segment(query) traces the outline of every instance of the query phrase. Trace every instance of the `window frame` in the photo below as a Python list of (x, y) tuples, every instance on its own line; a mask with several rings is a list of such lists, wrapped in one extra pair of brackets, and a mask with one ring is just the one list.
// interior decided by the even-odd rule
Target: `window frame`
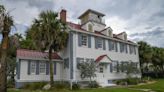
[[(87, 47), (88, 45), (88, 36), (84, 34), (82, 34), (81, 37), (81, 46)], [(85, 37), (87, 38), (84, 38)], [(85, 43), (85, 44), (84, 45), (84, 43)]]
[(129, 45), (129, 50), (130, 54), (135, 54), (136, 56), (136, 47), (132, 45)]
[[(127, 46), (129, 46), (125, 43), (120, 42), (119, 46), (120, 44), (120, 52), (122, 53), (126, 53), (126, 49), (128, 54), (128, 50)], [(122, 47), (121, 48), (121, 46), (122, 46)], [(121, 51), (121, 49), (122, 49), (122, 50)]]
[(109, 42), (108, 40), (109, 44), (108, 48), (109, 46), (109, 51), (115, 51), (117, 49), (115, 48), (116, 42), (115, 41), (109, 40)]
[(88, 24), (88, 30), (89, 32), (93, 32), (93, 28), (92, 24)]
[[(97, 38), (97, 48), (102, 49), (103, 47), (103, 39), (99, 38)], [(100, 46), (102, 47), (99, 47)]]
[(118, 67), (118, 63), (115, 61), (113, 61), (112, 64), (112, 68), (113, 72), (117, 72)]
[(35, 61), (31, 61), (30, 66), (30, 74), (36, 74), (36, 62)]
[[(39, 63), (39, 74), (46, 74), (46, 62), (42, 61)], [(43, 68), (44, 72), (41, 72), (41, 68)], [(43, 67), (41, 67), (41, 64), (44, 64), (44, 68)], [(45, 69), (44, 69), (45, 68)]]
[(102, 67), (99, 68), (99, 73), (104, 73), (104, 68)]

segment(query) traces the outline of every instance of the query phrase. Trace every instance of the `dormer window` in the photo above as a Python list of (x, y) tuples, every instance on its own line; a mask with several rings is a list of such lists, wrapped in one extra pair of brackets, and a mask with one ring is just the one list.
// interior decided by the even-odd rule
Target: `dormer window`
[(127, 40), (127, 34), (125, 32), (124, 36), (124, 40)]
[(91, 24), (88, 24), (88, 31), (93, 32), (93, 28)]
[(112, 37), (112, 33), (109, 29), (108, 31), (108, 35), (111, 37)]

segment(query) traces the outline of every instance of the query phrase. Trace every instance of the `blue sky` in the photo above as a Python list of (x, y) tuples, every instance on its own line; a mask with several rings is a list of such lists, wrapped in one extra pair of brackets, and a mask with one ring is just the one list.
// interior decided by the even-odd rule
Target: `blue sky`
[(152, 45), (160, 47), (164, 47), (164, 0), (0, 0), (0, 3), (4, 5), (7, 9), (7, 10), (11, 11), (10, 13), (13, 17), (15, 21), (15, 24), (17, 28), (16, 32), (23, 34), (24, 34), (25, 30), (31, 25), (33, 19), (36, 18), (39, 13), (44, 10), (52, 10), (58, 12), (63, 8), (67, 10), (67, 14), (68, 20), (77, 23), (80, 21), (76, 18), (86, 10), (90, 8), (91, 9), (96, 10), (105, 14), (105, 21), (107, 25), (111, 27), (114, 31), (114, 33), (119, 33), (123, 31), (125, 31), (129, 34), (128, 38), (134, 41), (138, 41), (142, 40), (146, 41)]

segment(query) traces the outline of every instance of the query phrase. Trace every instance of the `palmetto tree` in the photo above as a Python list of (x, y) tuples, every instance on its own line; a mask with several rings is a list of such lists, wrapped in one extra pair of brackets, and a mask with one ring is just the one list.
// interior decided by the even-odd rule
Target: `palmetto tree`
[(2, 34), (2, 38), (3, 36), (0, 50), (1, 51), (0, 54), (0, 92), (4, 92), (8, 91), (5, 89), (7, 89), (6, 82), (7, 79), (6, 72), (7, 65), (6, 62), (7, 64), (6, 60), (7, 54), (8, 44), (9, 38), (8, 36), (10, 32), (11, 28), (12, 25), (13, 27), (13, 20), (11, 16), (6, 12), (5, 8), (1, 5), (0, 6), (0, 34)]
[[(150, 45), (145, 42), (141, 41), (139, 43), (138, 41), (139, 47), (139, 53), (140, 61), (141, 71), (142, 73), (146, 71), (147, 73), (148, 71), (148, 66), (151, 62), (152, 63), (153, 50), (152, 49)], [(146, 66), (143, 65), (146, 64)], [(146, 70), (145, 71), (145, 69), (146, 69)]]
[(57, 17), (58, 17), (58, 14), (51, 11), (45, 11), (40, 13), (39, 18), (34, 20), (32, 25), (28, 32), (27, 33), (27, 37), (33, 40), (36, 45), (38, 48), (39, 49), (43, 51), (46, 50), (48, 50), (49, 54), (50, 71), (50, 83), (52, 87), (53, 81), (54, 83), (53, 76), (53, 66), (51, 60), (52, 62), (52, 57), (51, 57), (54, 50), (54, 52), (58, 52), (65, 48), (65, 47), (67, 43), (68, 34), (67, 33), (65, 30), (65, 24), (60, 21)]

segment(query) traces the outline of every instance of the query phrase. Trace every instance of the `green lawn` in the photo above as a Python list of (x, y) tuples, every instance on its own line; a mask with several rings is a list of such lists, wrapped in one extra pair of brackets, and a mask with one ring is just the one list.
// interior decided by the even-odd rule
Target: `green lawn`
[(41, 90), (36, 91), (24, 90), (15, 89), (11, 89), (7, 92), (143, 92), (141, 91), (133, 90), (125, 88), (98, 88), (96, 89), (84, 89), (75, 91), (67, 90), (61, 90), (47, 91), (39, 91)]
[[(90, 89), (85, 89), (74, 91), (73, 92), (144, 92), (137, 89), (151, 89), (155, 91), (156, 92), (164, 92), (164, 79), (159, 79), (161, 80), (156, 80), (158, 81), (152, 84), (143, 85), (130, 87), (131, 88), (126, 87), (128, 88), (104, 88)], [(19, 89), (9, 89), (8, 92), (71, 92), (73, 91), (67, 90), (60, 90), (46, 91), (40, 91), (42, 90), (34, 91)]]
[(164, 79), (159, 79), (159, 81), (158, 79), (156, 83), (144, 85), (136, 86), (132, 87), (134, 88), (147, 89), (151, 89), (156, 91), (157, 92), (164, 92)]

